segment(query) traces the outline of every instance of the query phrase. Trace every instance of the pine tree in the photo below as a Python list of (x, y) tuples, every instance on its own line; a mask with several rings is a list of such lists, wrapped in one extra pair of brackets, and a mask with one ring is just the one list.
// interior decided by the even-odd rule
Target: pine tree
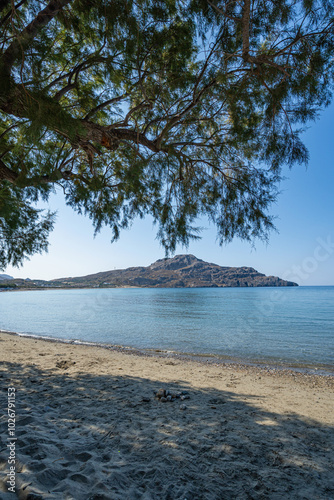
[(236, 237), (247, 239), (266, 238), (274, 224), (268, 210), (276, 198), (283, 165), (307, 162), (308, 153), (300, 138), (301, 130), (330, 102), (333, 82), (333, 2), (326, 0), (211, 0), (103, 0), (52, 0), (47, 4), (37, 0), (21, 0), (15, 5), (9, 0), (0, 0), (0, 266), (19, 265), (25, 257), (46, 249), (48, 236), (53, 227), (55, 214), (42, 212), (35, 206), (39, 199), (46, 200), (51, 192), (60, 187), (68, 204), (75, 210), (90, 216), (97, 232), (104, 224), (111, 227), (113, 239), (117, 239), (121, 229), (129, 226), (134, 218), (151, 214), (158, 227), (158, 235), (167, 252), (173, 252), (178, 242), (187, 245), (190, 239), (199, 237), (195, 225), (198, 216), (205, 215), (216, 224), (220, 243)]

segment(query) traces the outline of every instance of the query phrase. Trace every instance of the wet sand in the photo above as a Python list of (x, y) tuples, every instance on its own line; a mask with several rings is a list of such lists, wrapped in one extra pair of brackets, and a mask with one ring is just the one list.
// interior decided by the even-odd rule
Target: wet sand
[[(1, 407), (0, 499), (21, 499), (102, 500), (163, 499), (176, 500), (293, 499), (334, 499), (334, 377), (304, 374), (287, 371), (181, 359), (171, 356), (151, 356), (87, 346), (52, 342), (0, 333)], [(7, 474), (9, 470), (7, 387), (15, 387), (15, 459), (15, 493), (8, 492)], [(160, 388), (180, 397), (164, 403), (154, 395)]]

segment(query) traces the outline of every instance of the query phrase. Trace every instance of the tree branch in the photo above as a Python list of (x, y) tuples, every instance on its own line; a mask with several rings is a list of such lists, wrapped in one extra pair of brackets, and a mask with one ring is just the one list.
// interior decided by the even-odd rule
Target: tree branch
[[(3, 17), (0, 22), (0, 26), (2, 26), (11, 16), (13, 12), (14, 11), (15, 11), (25, 3), (28, 1), (26, 0), (21, 0), (19, 3), (14, 6), (15, 7)], [(0, 11), (2, 10), (0, 6)], [(1, 1), (0, 3), (1, 5)]]
[[(58, 101), (69, 91), (76, 87), (78, 82), (78, 78), (81, 71), (85, 71), (94, 65), (102, 62), (106, 62), (108, 59), (101, 56), (94, 55), (78, 65), (66, 75), (58, 78), (59, 82), (67, 76), (68, 76), (68, 84), (63, 88), (56, 93), (54, 97), (55, 100)], [(56, 80), (51, 84), (46, 88), (51, 88), (51, 87), (56, 81)], [(73, 76), (74, 78), (74, 82), (72, 82)]]
[(12, 183), (13, 184), (15, 183), (18, 177), (18, 174), (7, 167), (4, 162), (0, 159), (0, 182), (4, 180), (6, 180)]
[(225, 17), (231, 20), (235, 21), (240, 22), (240, 19), (234, 16), (227, 15), (226, 8), (224, 12), (221, 8), (219, 8), (215, 5), (209, 0), (208, 1), (209, 5), (213, 8), (219, 13), (223, 15)]
[(0, 139), (6, 135), (6, 133), (7, 133), (14, 128), (18, 127), (19, 126), (23, 124), (21, 123), (26, 123), (27, 121), (23, 122), (21, 122), (15, 123), (9, 127), (3, 132), (0, 135)]
[(179, 122), (181, 118), (187, 114), (191, 109), (199, 103), (201, 97), (205, 92), (208, 89), (213, 86), (217, 81), (213, 80), (202, 88), (200, 92), (196, 95), (187, 107), (182, 111), (173, 117), (171, 119), (165, 126), (155, 141), (157, 147), (160, 148), (160, 146), (164, 136)]
[(21, 32), (9, 46), (3, 54), (2, 61), (4, 66), (3, 70), (6, 76), (10, 75), (12, 67), (16, 60), (23, 54), (25, 50), (33, 40), (41, 29), (49, 23), (59, 12), (65, 6), (72, 2), (72, 0), (51, 0), (47, 7), (41, 11), (39, 13), (35, 19)]
[(88, 120), (95, 114), (100, 110), (107, 106), (111, 104), (116, 103), (122, 100), (128, 96), (130, 94), (126, 93), (121, 96), (115, 97), (108, 100), (100, 104), (91, 110), (84, 118), (84, 120)]
[(128, 122), (132, 114), (141, 109), (147, 107), (151, 108), (152, 106), (152, 104), (144, 100), (138, 105), (131, 109), (130, 110), (127, 114), (122, 122), (116, 123), (109, 127), (112, 128), (116, 128), (122, 126), (128, 126)]
[(250, 0), (244, 0), (244, 4), (242, 18), (242, 29), (243, 39), (242, 54), (243, 60), (246, 62), (250, 62), (249, 59), (249, 47), (250, 45), (249, 40), (250, 28), (249, 30), (250, 20)]
[[(123, 129), (112, 129), (107, 126), (100, 126), (91, 122), (83, 122), (82, 124), (86, 130), (86, 134), (83, 141), (91, 141), (100, 144), (108, 149), (113, 150), (117, 149), (121, 141), (130, 141), (135, 144), (139, 144), (146, 147), (150, 150), (156, 153), (164, 149), (157, 146), (154, 141), (150, 140), (142, 133), (135, 130)], [(79, 139), (78, 144), (81, 145), (81, 139)]]
[[(73, 178), (71, 171), (67, 170), (61, 170), (60, 168), (56, 168), (51, 174), (32, 177), (20, 178), (20, 187), (22, 183), (23, 187), (33, 186), (37, 186), (37, 187), (41, 184), (58, 183), (61, 179), (68, 180), (72, 180)], [(7, 181), (13, 184), (16, 184), (18, 179), (19, 179), (20, 175), (12, 170), (6, 166), (0, 158), (0, 181)], [(86, 183), (89, 183), (84, 177), (80, 175), (74, 176)]]
[(56, 101), (60, 101), (61, 97), (62, 97), (68, 92), (76, 87), (76, 83), (78, 82), (75, 82), (68, 85), (55, 94), (54, 98)]

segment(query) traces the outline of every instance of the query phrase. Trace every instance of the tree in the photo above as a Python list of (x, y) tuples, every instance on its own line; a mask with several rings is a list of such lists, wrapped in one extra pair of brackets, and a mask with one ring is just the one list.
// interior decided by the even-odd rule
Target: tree
[(316, 118), (318, 111), (330, 103), (333, 80), (333, 3), (326, 0), (165, 0), (51, 0), (47, 3), (37, 0), (0, 0), (0, 18), (0, 266), (20, 264), (25, 257), (47, 248), (47, 237), (54, 224), (54, 213), (43, 214), (36, 207), (36, 201), (47, 198), (53, 190), (61, 188), (69, 205), (90, 217), (97, 231), (104, 225), (111, 226), (113, 239), (118, 239), (120, 230), (129, 226), (134, 218), (151, 214), (158, 227), (158, 235), (167, 252), (172, 252), (178, 243), (188, 244), (190, 238), (198, 237), (194, 224), (198, 216), (205, 215), (217, 225), (219, 242), (229, 241), (235, 236), (247, 239), (266, 238), (273, 224), (268, 207), (276, 199), (283, 164), (306, 163), (308, 154), (299, 137), (307, 122)]

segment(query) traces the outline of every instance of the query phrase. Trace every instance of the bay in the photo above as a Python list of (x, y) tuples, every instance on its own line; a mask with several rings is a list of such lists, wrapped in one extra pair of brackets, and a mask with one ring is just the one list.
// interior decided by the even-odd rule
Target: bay
[(24, 334), (87, 342), (99, 343), (214, 357), (226, 359), (291, 367), (304, 367), (334, 371), (334, 287), (284, 287), (280, 288), (205, 288), (183, 289), (91, 289), (6, 292), (0, 294), (0, 329)]

